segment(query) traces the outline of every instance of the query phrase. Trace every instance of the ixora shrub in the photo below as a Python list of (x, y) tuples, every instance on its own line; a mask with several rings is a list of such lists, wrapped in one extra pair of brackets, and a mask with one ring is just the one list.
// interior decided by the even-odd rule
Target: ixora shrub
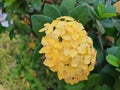
[(64, 79), (66, 83), (74, 84), (77, 83), (82, 80), (87, 80), (87, 76), (88, 76), (90, 71), (94, 69), (95, 64), (96, 60), (96, 52), (94, 48), (93, 47), (93, 43), (92, 39), (88, 36), (87, 37), (87, 33), (84, 29), (83, 25), (80, 23), (79, 23), (72, 18), (67, 16), (63, 16), (63, 17), (58, 18), (51, 23), (46, 23), (42, 29), (39, 31), (41, 32), (45, 31), (46, 35), (42, 39), (41, 43), (43, 44), (43, 48), (40, 51), (40, 53), (45, 53), (46, 60), (45, 58), (44, 64), (50, 68), (53, 72), (57, 72), (58, 78), (61, 79), (59, 80)]

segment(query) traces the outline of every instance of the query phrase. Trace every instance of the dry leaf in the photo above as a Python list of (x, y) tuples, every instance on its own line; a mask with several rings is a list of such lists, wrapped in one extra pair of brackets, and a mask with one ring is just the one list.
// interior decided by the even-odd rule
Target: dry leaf
[(108, 36), (104, 37), (109, 41), (113, 43), (114, 42), (114, 38), (110, 36)]

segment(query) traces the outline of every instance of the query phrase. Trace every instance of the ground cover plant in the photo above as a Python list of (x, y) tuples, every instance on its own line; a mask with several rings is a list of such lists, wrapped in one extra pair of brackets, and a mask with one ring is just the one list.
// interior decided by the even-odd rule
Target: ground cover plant
[(0, 0), (0, 90), (120, 90), (120, 29), (120, 0)]

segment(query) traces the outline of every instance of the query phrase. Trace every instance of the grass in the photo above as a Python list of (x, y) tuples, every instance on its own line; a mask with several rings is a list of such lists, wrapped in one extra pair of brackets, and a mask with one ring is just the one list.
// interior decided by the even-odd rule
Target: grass
[(19, 50), (21, 46), (22, 40), (19, 35), (15, 36), (17, 37), (12, 40), (9, 39), (9, 33), (6, 32), (6, 33), (1, 34), (0, 37), (0, 90), (24, 90), (25, 84), (26, 82), (24, 78), (19, 78), (21, 77), (15, 78), (14, 79), (13, 70), (15, 68), (16, 64), (15, 56), (19, 53), (20, 50)]

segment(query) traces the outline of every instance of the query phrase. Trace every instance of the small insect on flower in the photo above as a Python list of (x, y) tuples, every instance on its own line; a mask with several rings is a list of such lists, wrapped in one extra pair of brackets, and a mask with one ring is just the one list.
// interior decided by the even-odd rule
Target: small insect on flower
[(72, 18), (67, 16), (63, 16), (63, 17), (58, 18), (51, 23), (46, 23), (42, 29), (39, 31), (41, 32), (45, 31), (46, 35), (43, 37), (41, 42), (43, 46), (39, 52), (40, 53), (44, 53), (46, 58), (43, 63), (50, 68), (53, 72), (57, 72), (57, 73), (59, 80), (64, 79), (66, 83), (73, 84), (77, 83), (82, 80), (87, 80), (87, 78), (89, 74), (94, 68), (96, 60), (96, 51), (93, 47), (93, 43), (92, 39), (88, 36), (86, 31), (84, 29), (83, 25), (80, 23), (79, 23)]

